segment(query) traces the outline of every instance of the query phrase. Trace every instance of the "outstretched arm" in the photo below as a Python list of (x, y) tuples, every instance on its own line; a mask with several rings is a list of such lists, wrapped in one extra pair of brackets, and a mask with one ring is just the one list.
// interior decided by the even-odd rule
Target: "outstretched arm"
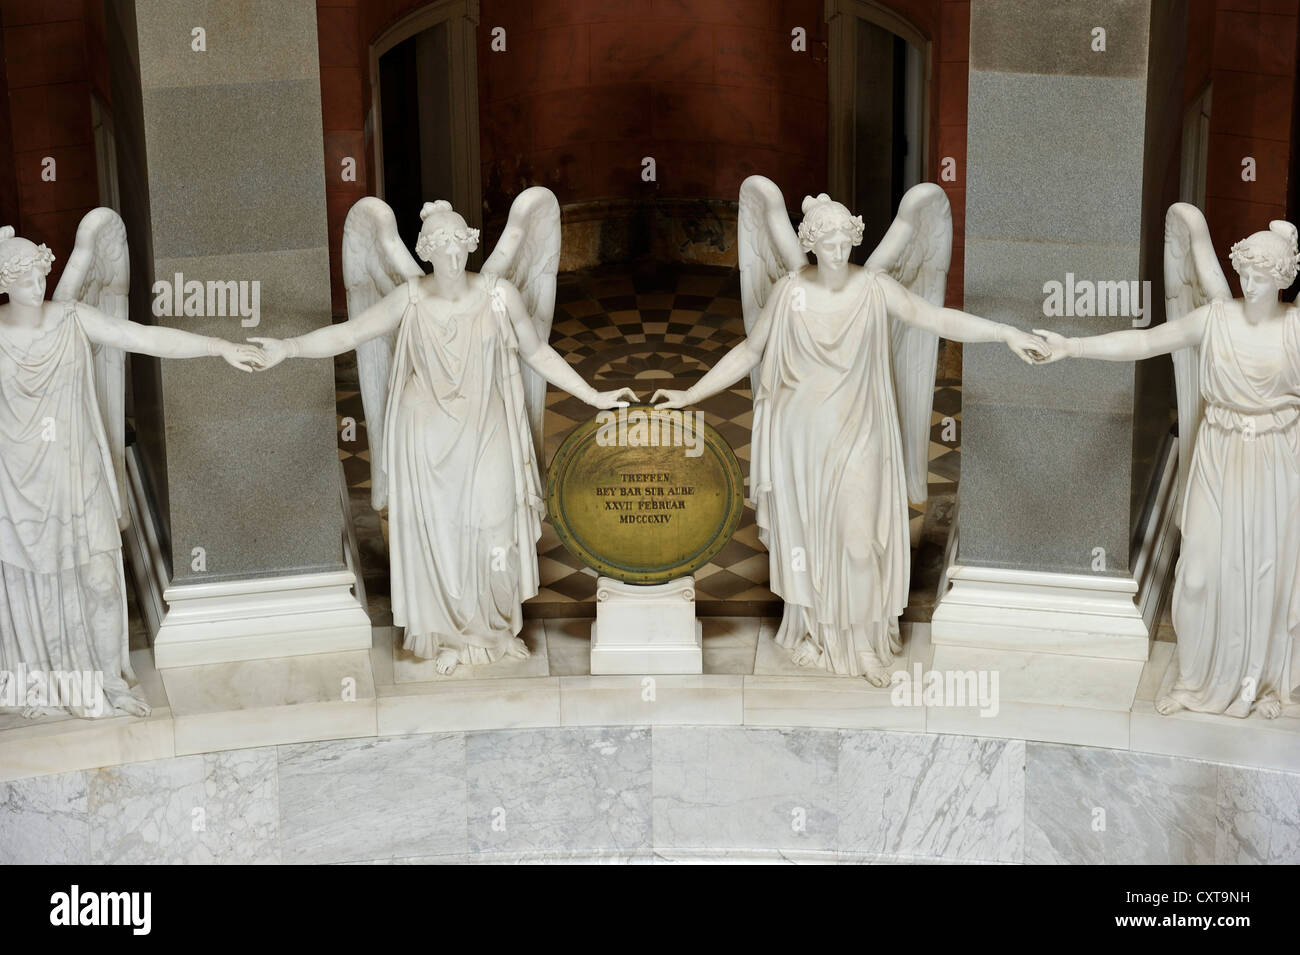
[(781, 283), (777, 283), (746, 338), (730, 350), (694, 385), (684, 391), (658, 389), (651, 398), (658, 408), (677, 409), (696, 404), (728, 388), (744, 377), (761, 361), (771, 327), (773, 314), (781, 294)]
[(1036, 330), (1052, 348), (1052, 361), (1064, 356), (1116, 361), (1136, 361), (1200, 344), (1209, 310), (1207, 305), (1196, 309), (1183, 317), (1151, 328), (1141, 329), (1127, 329), (1095, 336), (1069, 338), (1050, 331)]
[(76, 306), (77, 317), (88, 338), (97, 344), (161, 358), (184, 359), (219, 355), (236, 369), (252, 372), (254, 363), (260, 360), (261, 350), (253, 346), (161, 326), (151, 326), (117, 318), (80, 302)]
[(266, 357), (259, 365), (259, 370), (266, 370), (289, 358), (322, 358), (331, 357), (354, 349), (360, 344), (390, 332), (398, 326), (409, 300), (407, 288), (404, 283), (355, 318), (341, 323), (328, 325), (301, 336), (284, 340), (265, 338), (249, 338), (261, 346)]
[(526, 306), (518, 290), (508, 282), (500, 279), (495, 287), (500, 290), (506, 311), (516, 334), (520, 358), (548, 382), (591, 406), (598, 408), (624, 407), (638, 400), (634, 392), (626, 388), (601, 393), (591, 386), (546, 342), (542, 341), (533, 325)]
[(886, 296), (886, 305), (890, 315), (908, 324), (927, 330), (942, 338), (963, 342), (1003, 342), (1027, 362), (1034, 363), (1043, 361), (1049, 357), (1048, 347), (1042, 339), (1009, 325), (995, 322), (958, 310), (935, 305), (908, 290), (887, 275), (881, 275), (881, 284)]

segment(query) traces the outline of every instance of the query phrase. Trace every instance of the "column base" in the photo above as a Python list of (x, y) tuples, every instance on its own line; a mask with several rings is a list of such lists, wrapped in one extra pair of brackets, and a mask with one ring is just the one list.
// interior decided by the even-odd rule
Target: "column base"
[(179, 585), (171, 585), (156, 531), (154, 517), (144, 491), (135, 448), (128, 449), (130, 526), (124, 535), (126, 555), (134, 572), (142, 613), (151, 634), (156, 666), (161, 669), (370, 648), (371, 630), (346, 498), (343, 502), (345, 519), (344, 549), (346, 569), (338, 571)]
[(932, 619), (931, 639), (934, 645), (1006, 650), (1044, 654), (1062, 654), (1118, 660), (1145, 661), (1172, 579), (1178, 536), (1174, 521), (1177, 465), (1175, 445), (1170, 441), (1154, 503), (1149, 514), (1132, 574), (1120, 577), (958, 565), (951, 560), (956, 551), (956, 529), (949, 543), (947, 567)]
[(964, 566), (950, 562), (955, 550), (955, 534), (949, 545), (946, 581), (952, 587), (940, 596), (932, 618), (933, 670), (945, 673), (987, 672), (1000, 678), (996, 711), (982, 714), (969, 707), (934, 708), (927, 715), (928, 731), (1006, 737), (1120, 748), (1130, 747), (1130, 717), (1172, 577), (1178, 537), (1174, 523), (1177, 462), (1171, 441), (1132, 575), (1115, 577)]
[(375, 736), (377, 729), (377, 697), (371, 652), (364, 650), (291, 656), (159, 670), (173, 719), (175, 756), (190, 754), (324, 740)]

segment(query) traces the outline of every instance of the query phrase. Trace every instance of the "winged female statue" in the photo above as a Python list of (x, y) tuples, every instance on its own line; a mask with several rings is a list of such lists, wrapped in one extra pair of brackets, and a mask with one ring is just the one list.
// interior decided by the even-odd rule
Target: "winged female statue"
[(907, 501), (924, 502), (938, 336), (965, 342), (1002, 341), (1030, 364), (1049, 356), (1041, 338), (942, 305), (951, 248), (951, 216), (945, 194), (928, 182), (909, 189), (890, 228), (863, 268), (849, 263), (850, 250), (862, 241), (863, 220), (824, 194), (805, 198), (798, 233), (791, 226), (782, 194), (771, 180), (754, 175), (741, 184), (739, 218), (739, 258), (746, 337), (687, 391), (659, 390), (652, 399), (663, 408), (678, 408), (707, 399), (756, 369), (750, 487), (762, 540), (769, 550), (771, 589), (786, 602), (776, 643), (792, 651), (795, 663), (866, 677), (874, 686), (888, 685), (892, 658), (899, 650), (898, 617), (907, 603), (910, 558)]
[[(241, 371), (252, 371), (259, 348), (128, 320), (129, 263), (124, 224), (113, 210), (98, 207), (82, 218), (71, 257), (51, 301), (45, 301), (46, 281), (55, 255), (46, 247), (17, 236), (11, 227), (0, 228), (0, 293), (8, 293), (8, 302), (0, 307), (0, 688), (17, 673), (26, 673), (28, 685), (14, 687), (26, 716), (54, 710), (84, 717), (150, 713), (130, 666), (125, 585), (119, 530), (127, 526), (124, 457), (124, 354), (129, 351), (167, 358), (219, 356)], [(93, 673), (104, 682), (91, 693), (78, 677)]]
[(255, 339), (266, 351), (265, 369), (289, 357), (326, 358), (355, 348), (371, 444), (372, 506), (388, 510), (394, 624), (405, 628), (404, 647), (420, 657), (434, 659), (438, 672), (529, 654), (518, 634), (522, 625), (521, 603), (538, 592), (536, 544), (544, 511), (539, 462), (546, 381), (597, 408), (622, 407), (637, 399), (629, 389), (597, 393), (548, 344), (560, 247), (560, 211), (553, 193), (533, 186), (514, 200), (502, 239), (478, 275), (464, 268), (480, 237), (445, 201), (425, 203), (415, 253), (434, 268), (427, 276), (401, 244), (392, 210), (379, 198), (359, 199), (344, 222), (343, 264), (350, 319), (290, 340)]
[(1300, 413), (1300, 309), (1278, 297), (1295, 280), (1300, 256), (1295, 225), (1279, 220), (1231, 246), (1230, 261), (1240, 280), (1243, 298), (1235, 301), (1217, 260), (1203, 215), (1195, 206), (1178, 202), (1167, 211), (1165, 239), (1166, 323), (1077, 339), (1041, 331), (1056, 359), (1068, 356), (1127, 362), (1172, 352), (1179, 409), (1179, 511), (1182, 545), (1176, 571), (1171, 614), (1177, 639), (1176, 678), (1155, 706), (1164, 715), (1184, 709), (1240, 717), (1255, 713), (1275, 719), (1300, 688)]

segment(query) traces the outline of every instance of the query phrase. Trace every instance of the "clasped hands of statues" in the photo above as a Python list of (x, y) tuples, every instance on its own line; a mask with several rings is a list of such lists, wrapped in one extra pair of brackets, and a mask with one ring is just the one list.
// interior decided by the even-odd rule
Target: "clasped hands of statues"
[[(1049, 364), (1074, 354), (1071, 345), (1074, 340), (1048, 330), (1037, 329), (1031, 334), (1008, 326), (1005, 344), (1028, 364)], [(232, 353), (218, 352), (232, 367), (248, 372), (269, 370), (294, 354), (288, 340), (254, 337), (246, 340), (248, 344), (230, 343)], [(651, 397), (651, 403), (664, 409), (679, 408), (696, 402), (688, 391), (682, 392), (658, 388)], [(633, 391), (625, 388), (607, 394), (621, 398), (625, 394), (631, 396), (631, 404), (639, 400)], [(610, 406), (626, 407), (630, 403), (624, 400), (610, 401)]]

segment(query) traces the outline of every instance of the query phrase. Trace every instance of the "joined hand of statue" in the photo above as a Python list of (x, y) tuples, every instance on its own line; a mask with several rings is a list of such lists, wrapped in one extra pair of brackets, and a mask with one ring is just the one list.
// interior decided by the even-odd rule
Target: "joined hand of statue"
[(289, 357), (288, 348), (283, 340), (259, 337), (248, 338), (248, 342), (253, 342), (260, 346), (256, 371), (265, 371), (274, 367)]
[(262, 349), (252, 345), (229, 342), (223, 342), (218, 348), (218, 354), (230, 365), (236, 369), (250, 373), (260, 368), (264, 356)]
[(1045, 341), (1050, 349), (1050, 355), (1038, 363), (1045, 364), (1054, 362), (1070, 356), (1069, 348), (1071, 339), (1050, 330), (1036, 329), (1035, 334)]
[[(587, 403), (591, 406), (599, 409), (624, 408), (639, 401), (635, 393), (629, 388), (622, 388), (613, 391), (595, 392)], [(627, 395), (626, 400), (621, 396)]]
[(692, 403), (688, 391), (684, 391), (668, 389), (657, 389), (651, 399), (651, 404), (662, 410), (681, 409)]
[(1053, 360), (1053, 353), (1048, 343), (1044, 338), (1015, 329), (1011, 329), (1008, 333), (1005, 344), (1028, 364), (1040, 364), (1049, 362)]

